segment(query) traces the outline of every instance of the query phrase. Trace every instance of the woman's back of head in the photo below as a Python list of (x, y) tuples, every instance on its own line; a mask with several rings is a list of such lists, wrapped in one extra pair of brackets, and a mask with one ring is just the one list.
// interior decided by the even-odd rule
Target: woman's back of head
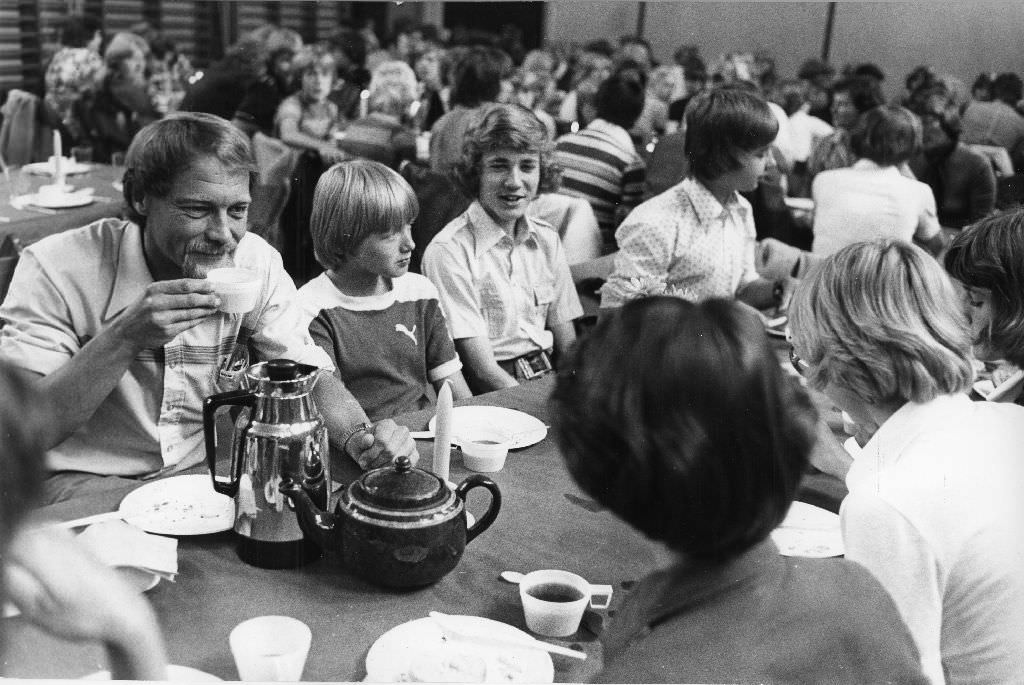
[(553, 430), (571, 472), (582, 488), (640, 531), (694, 560), (722, 561), (740, 554), (764, 539), (781, 521), (793, 499), (813, 444), (816, 414), (808, 398), (793, 379), (784, 375), (769, 345), (759, 318), (738, 304), (722, 300), (694, 304), (677, 298), (655, 297), (633, 301), (608, 316), (581, 342), (560, 373), (552, 398)]
[(925, 403), (940, 395), (962, 393), (973, 380), (970, 336), (954, 287), (940, 265), (923, 250), (909, 243), (890, 239), (852, 244), (826, 258), (799, 286), (790, 308), (790, 324), (795, 349), (809, 366), (808, 383), (820, 390), (831, 384), (852, 392), (867, 404), (900, 406), (907, 402)]

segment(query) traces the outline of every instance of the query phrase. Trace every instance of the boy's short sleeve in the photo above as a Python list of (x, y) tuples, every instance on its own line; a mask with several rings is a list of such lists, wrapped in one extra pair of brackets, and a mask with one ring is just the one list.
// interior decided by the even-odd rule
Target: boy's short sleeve
[(435, 298), (427, 301), (424, 314), (424, 325), (427, 331), (426, 344), (426, 361), (428, 380), (433, 383), (441, 380), (461, 370), (462, 364), (459, 358), (439, 304)]

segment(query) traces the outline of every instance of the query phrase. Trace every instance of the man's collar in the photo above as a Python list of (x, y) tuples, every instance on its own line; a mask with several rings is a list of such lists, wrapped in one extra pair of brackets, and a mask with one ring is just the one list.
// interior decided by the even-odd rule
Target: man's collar
[(728, 212), (742, 212), (743, 206), (739, 200), (739, 195), (735, 190), (723, 206), (704, 184), (692, 177), (687, 177), (681, 184), (683, 191), (687, 194), (700, 222), (704, 224), (720, 218)]
[[(498, 225), (483, 208), (479, 201), (475, 199), (468, 209), (468, 217), (473, 229), (473, 234), (475, 242), (474, 255), (478, 258), (509, 235)], [(517, 232), (516, 243), (523, 243), (534, 237), (535, 229), (528, 217), (524, 215), (517, 224)]]
[(142, 297), (146, 288), (153, 280), (146, 262), (143, 246), (142, 228), (131, 222), (126, 222), (122, 233), (114, 282), (110, 300), (104, 315), (104, 321), (109, 321), (130, 305)]

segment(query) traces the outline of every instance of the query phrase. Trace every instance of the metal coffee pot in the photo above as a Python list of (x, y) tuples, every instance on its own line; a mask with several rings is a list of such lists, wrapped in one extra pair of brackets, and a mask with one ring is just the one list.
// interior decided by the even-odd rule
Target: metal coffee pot
[[(209, 396), (204, 403), (204, 426), (207, 457), (215, 490), (235, 499), (234, 531), (239, 535), (238, 554), (246, 563), (265, 568), (290, 568), (320, 557), (320, 548), (303, 534), (290, 498), (281, 491), (282, 486), (294, 485), (306, 493), (311, 501), (326, 509), (330, 491), (329, 447), (326, 428), (310, 394), (319, 376), (317, 367), (299, 364), (286, 358), (252, 365), (245, 373), (243, 385), (245, 389)], [(242, 406), (235, 423), (228, 480), (219, 480), (216, 475), (215, 412), (221, 406)]]

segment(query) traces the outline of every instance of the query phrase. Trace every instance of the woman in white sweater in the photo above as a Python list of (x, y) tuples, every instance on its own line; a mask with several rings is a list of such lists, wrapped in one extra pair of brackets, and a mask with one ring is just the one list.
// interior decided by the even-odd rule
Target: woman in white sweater
[(840, 510), (847, 558), (865, 565), (891, 593), (918, 646), (924, 671), (934, 683), (1006, 683), (1024, 680), (1024, 575), (1022, 571), (1024, 531), (1020, 492), (1024, 491), (1024, 406), (970, 401), (964, 393), (972, 384), (971, 337), (951, 282), (937, 262), (915, 246), (895, 239), (850, 245), (830, 257), (801, 284), (790, 310), (794, 359), (813, 387), (822, 391), (859, 424), (880, 426), (851, 465), (845, 480), (850, 491)]

